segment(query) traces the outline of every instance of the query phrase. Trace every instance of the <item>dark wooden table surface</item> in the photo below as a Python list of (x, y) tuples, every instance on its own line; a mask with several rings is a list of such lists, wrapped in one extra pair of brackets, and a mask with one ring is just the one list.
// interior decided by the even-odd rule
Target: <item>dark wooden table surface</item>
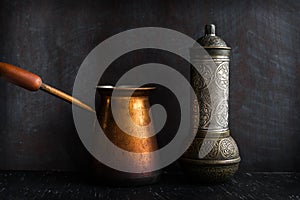
[(0, 199), (7, 199), (11, 200), (16, 199), (78, 199), (125, 199), (148, 200), (153, 199), (158, 200), (169, 199), (174, 200), (179, 199), (181, 200), (186, 199), (190, 200), (195, 199), (204, 199), (208, 200), (213, 199), (277, 199), (300, 199), (300, 173), (239, 173), (232, 179), (225, 183), (214, 185), (207, 185), (193, 184), (186, 180), (184, 175), (176, 173), (164, 173), (160, 182), (153, 185), (134, 187), (118, 187), (106, 186), (89, 181), (86, 177), (77, 173), (53, 172), (35, 172), (13, 171), (0, 171)]

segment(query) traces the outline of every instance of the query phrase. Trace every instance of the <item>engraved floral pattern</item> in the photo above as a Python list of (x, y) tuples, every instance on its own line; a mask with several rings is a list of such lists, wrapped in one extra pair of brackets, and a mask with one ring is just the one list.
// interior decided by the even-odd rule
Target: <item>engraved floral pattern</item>
[(238, 148), (235, 142), (232, 138), (233, 137), (224, 137), (220, 138), (195, 138), (194, 140), (190, 146), (184, 154), (183, 157), (187, 157), (195, 159), (200, 159), (217, 160), (230, 159), (234, 159), (239, 157), (239, 153)]
[[(229, 65), (228, 61), (215, 61), (216, 65), (218, 65), (214, 69), (210, 66), (205, 64), (199, 64), (201, 70), (201, 76), (198, 74), (192, 73), (193, 84), (197, 97), (199, 100), (199, 109), (200, 113), (199, 120), (198, 124), (200, 129), (209, 129), (207, 128), (216, 129), (223, 129), (228, 128), (228, 102), (229, 80)], [(199, 116), (194, 113), (195, 118)]]
[(212, 109), (209, 104), (205, 103), (206, 102), (201, 102), (200, 105), (200, 125), (201, 127), (205, 127), (208, 126), (209, 123), (211, 118)]
[(204, 36), (198, 40), (199, 44), (201, 44), (203, 46), (212, 46), (227, 47), (226, 43), (219, 37), (217, 36), (205, 35), (207, 36)]
[(208, 65), (202, 64), (200, 68), (200, 73), (202, 77), (201, 81), (202, 83), (201, 82), (201, 87), (200, 87), (201, 89), (206, 88), (210, 85), (213, 75), (211, 71), (210, 70)]
[(199, 154), (198, 152), (199, 159), (204, 158), (212, 159), (213, 158), (217, 157), (218, 153), (218, 141), (214, 140), (204, 140), (200, 149)]
[(218, 66), (218, 67), (216, 71), (216, 80), (215, 78), (216, 83), (220, 88), (225, 90), (228, 89), (229, 83), (229, 69), (228, 62), (224, 62), (222, 63)]
[(228, 138), (223, 138), (225, 139), (221, 140), (220, 144), (219, 148), (220, 146), (220, 151), (223, 157), (227, 159), (232, 158), (235, 156), (236, 148), (234, 144), (233, 145), (234, 141), (233, 141)]
[(227, 100), (224, 100), (220, 102), (215, 111), (216, 121), (218, 124), (220, 126), (224, 128), (228, 127), (228, 104)]

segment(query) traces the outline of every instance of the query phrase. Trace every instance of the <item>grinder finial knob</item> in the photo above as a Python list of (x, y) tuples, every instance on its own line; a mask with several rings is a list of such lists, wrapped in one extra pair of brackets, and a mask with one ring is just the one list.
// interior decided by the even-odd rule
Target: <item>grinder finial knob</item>
[(208, 35), (215, 36), (215, 25), (213, 24), (208, 24), (210, 25), (206, 25), (205, 28), (205, 35)]

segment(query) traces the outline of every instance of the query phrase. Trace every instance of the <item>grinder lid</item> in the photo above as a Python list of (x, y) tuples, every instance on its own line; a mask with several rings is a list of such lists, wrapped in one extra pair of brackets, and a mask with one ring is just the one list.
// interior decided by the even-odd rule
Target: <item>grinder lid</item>
[(216, 36), (216, 29), (214, 24), (210, 24), (205, 26), (205, 35), (197, 40), (198, 43), (205, 48), (215, 48), (230, 49), (225, 42), (225, 41), (218, 36)]

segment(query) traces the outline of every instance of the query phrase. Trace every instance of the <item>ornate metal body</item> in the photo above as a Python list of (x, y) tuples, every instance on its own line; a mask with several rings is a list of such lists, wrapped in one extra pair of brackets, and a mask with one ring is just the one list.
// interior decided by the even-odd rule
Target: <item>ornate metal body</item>
[[(215, 65), (209, 65), (209, 61), (202, 57), (197, 56), (197, 50), (194, 48), (191, 49), (191, 58), (202, 71), (200, 76), (193, 67), (191, 70), (191, 78), (194, 90), (195, 90), (199, 104), (200, 113), (199, 121), (193, 120), (196, 126), (196, 137), (192, 144), (180, 160), (182, 166), (185, 171), (198, 181), (213, 182), (223, 181), (229, 178), (237, 171), (240, 158), (238, 148), (229, 131), (228, 124), (228, 107), (229, 85), (229, 59), (230, 49), (222, 39), (215, 35), (215, 25), (206, 25), (205, 30), (205, 35), (198, 40), (198, 43), (203, 46), (214, 61)], [(196, 109), (194, 113), (199, 113)], [(197, 104), (194, 109), (198, 108)]]

